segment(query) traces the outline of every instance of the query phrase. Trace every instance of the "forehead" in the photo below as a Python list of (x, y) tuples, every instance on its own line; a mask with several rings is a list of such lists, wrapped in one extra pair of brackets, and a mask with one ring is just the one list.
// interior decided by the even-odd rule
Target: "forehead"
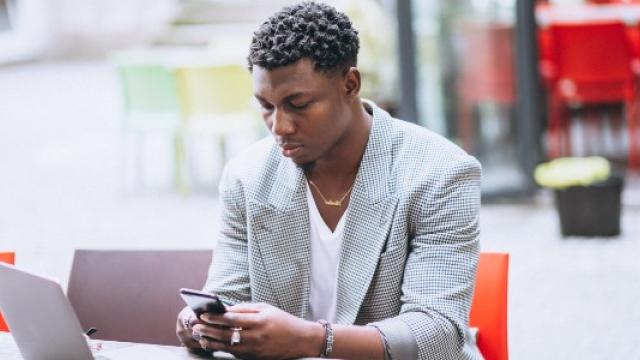
[(336, 79), (328, 74), (321, 72), (315, 70), (312, 62), (307, 59), (301, 59), (295, 63), (270, 70), (258, 66), (254, 66), (252, 75), (253, 81), (253, 86), (255, 95), (265, 98), (276, 98), (285, 97), (292, 93), (302, 93), (319, 91), (331, 85)]

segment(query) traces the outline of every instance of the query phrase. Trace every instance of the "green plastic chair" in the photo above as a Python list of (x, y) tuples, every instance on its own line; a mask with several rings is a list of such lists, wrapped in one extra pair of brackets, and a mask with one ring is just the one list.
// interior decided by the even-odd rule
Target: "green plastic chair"
[[(161, 64), (131, 62), (118, 64), (118, 71), (123, 97), (125, 114), (123, 128), (125, 133), (124, 138), (129, 134), (134, 133), (138, 142), (145, 132), (155, 132), (159, 131), (172, 133), (174, 139), (174, 178), (178, 190), (183, 193), (187, 191), (184, 167), (184, 143), (181, 129), (182, 123), (182, 115), (177, 96), (175, 79), (171, 70)], [(143, 161), (138, 160), (137, 168), (140, 176), (144, 167)]]
[(242, 133), (258, 137), (260, 124), (259, 118), (252, 105), (252, 81), (249, 72), (243, 67), (239, 65), (203, 65), (199, 66), (183, 66), (176, 68), (175, 73), (179, 99), (185, 126), (186, 134), (208, 134), (218, 137), (220, 156), (223, 164), (227, 159), (226, 148), (226, 141), (227, 137)]

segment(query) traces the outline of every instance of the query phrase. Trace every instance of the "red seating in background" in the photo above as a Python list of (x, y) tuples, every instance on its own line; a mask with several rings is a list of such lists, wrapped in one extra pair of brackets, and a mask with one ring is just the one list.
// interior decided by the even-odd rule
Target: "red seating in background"
[(538, 41), (539, 59), (540, 59), (539, 66), (539, 70), (542, 77), (546, 87), (549, 88), (551, 87), (551, 83), (554, 76), (553, 71), (554, 71), (553, 66), (552, 53), (553, 55), (552, 41), (551, 30), (547, 27), (539, 28), (537, 33), (538, 37)]
[(508, 280), (509, 254), (503, 253), (481, 253), (478, 266), (476, 284), (470, 314), (469, 326), (478, 327), (477, 344), (485, 360), (508, 360), (508, 325), (507, 321), (508, 297)]
[(640, 3), (640, 0), (586, 0), (585, 2), (586, 4), (595, 5), (606, 5), (625, 4), (629, 4)]
[(638, 148), (636, 132), (637, 108), (636, 76), (639, 67), (624, 24), (620, 22), (553, 24), (548, 30), (550, 54), (546, 64), (541, 68), (547, 68), (545, 82), (548, 88), (549, 98), (549, 124), (548, 128), (549, 146), (549, 156), (553, 158), (570, 154), (570, 120), (569, 107), (578, 108), (587, 105), (601, 105), (624, 103), (626, 107), (629, 136), (629, 163), (633, 166), (638, 165)]
[[(14, 264), (15, 262), (15, 253), (11, 252), (0, 252), (0, 262), (8, 263), (10, 264)], [(1, 313), (0, 315), (0, 331), (5, 332), (9, 331), (9, 330), (6, 324), (3, 319)]]
[(474, 143), (473, 110), (475, 105), (482, 102), (489, 102), (504, 106), (512, 106), (515, 102), (514, 63), (513, 40), (513, 25), (492, 23), (467, 23), (462, 26), (463, 30), (463, 40), (461, 58), (461, 75), (458, 84), (459, 103), (458, 110), (458, 128), (463, 147), (468, 151), (473, 152)]
[(640, 58), (640, 27), (636, 26), (626, 26), (626, 34), (629, 44), (633, 58), (636, 59)]

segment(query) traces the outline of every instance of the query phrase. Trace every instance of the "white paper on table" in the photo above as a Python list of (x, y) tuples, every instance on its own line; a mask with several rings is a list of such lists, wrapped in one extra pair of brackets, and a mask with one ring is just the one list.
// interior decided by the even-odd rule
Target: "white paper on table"
[(137, 360), (144, 359), (167, 360), (185, 360), (185, 353), (176, 352), (169, 349), (165, 349), (156, 345), (149, 345), (139, 344), (137, 345), (127, 346), (122, 348), (110, 350), (105, 350), (100, 353), (100, 356), (110, 360)]

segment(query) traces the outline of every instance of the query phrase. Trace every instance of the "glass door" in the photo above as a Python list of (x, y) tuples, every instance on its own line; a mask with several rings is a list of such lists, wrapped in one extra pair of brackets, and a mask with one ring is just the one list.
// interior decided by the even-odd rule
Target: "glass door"
[[(529, 188), (530, 175), (525, 167), (527, 151), (523, 151), (519, 143), (526, 134), (519, 128), (524, 118), (519, 116), (516, 55), (516, 0), (454, 0), (450, 1), (413, 1), (413, 28), (415, 36), (416, 82), (416, 95), (419, 124), (431, 129), (449, 138), (477, 158), (483, 164), (483, 195), (525, 192)], [(537, 149), (528, 149), (533, 155)]]

